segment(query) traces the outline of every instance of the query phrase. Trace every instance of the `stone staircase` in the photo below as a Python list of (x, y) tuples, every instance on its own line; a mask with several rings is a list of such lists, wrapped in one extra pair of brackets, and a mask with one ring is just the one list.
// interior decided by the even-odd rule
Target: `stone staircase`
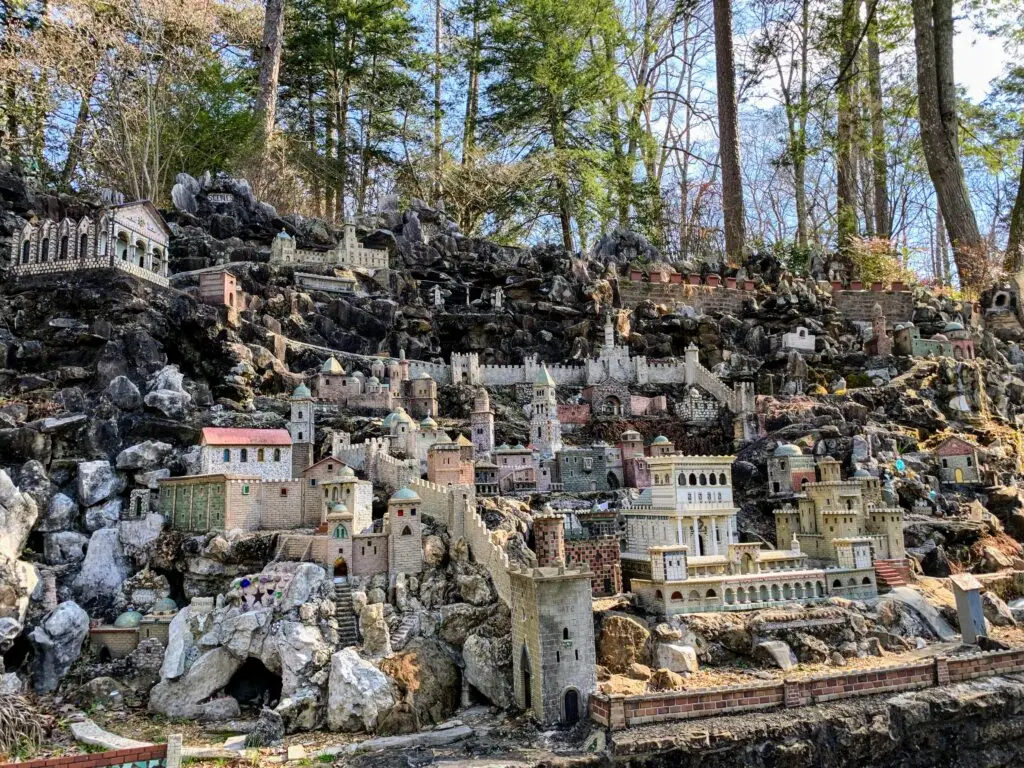
[(352, 645), (357, 645), (359, 641), (356, 617), (354, 613), (350, 584), (346, 581), (335, 581), (334, 588), (335, 616), (338, 627), (340, 646), (345, 647)]
[(409, 640), (412, 633), (418, 632), (419, 626), (419, 619), (418, 615), (414, 613), (404, 617), (398, 629), (392, 634), (390, 639), (393, 650), (401, 650)]
[(909, 564), (906, 559), (895, 559), (883, 560), (879, 559), (873, 562), (879, 594), (887, 592), (897, 587), (905, 586), (909, 583), (910, 577)]

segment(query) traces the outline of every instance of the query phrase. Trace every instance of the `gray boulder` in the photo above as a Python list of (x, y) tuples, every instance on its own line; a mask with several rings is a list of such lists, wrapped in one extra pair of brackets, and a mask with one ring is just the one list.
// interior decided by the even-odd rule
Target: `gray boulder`
[(161, 413), (168, 418), (181, 418), (185, 416), (192, 400), (188, 393), (161, 389), (150, 392), (145, 396), (144, 401), (146, 406)]
[(62, 531), (45, 535), (43, 540), (44, 544), (44, 559), (48, 565), (60, 565), (82, 561), (85, 557), (85, 551), (89, 541), (88, 537), (75, 531)]
[(34, 648), (33, 671), (33, 688), (39, 693), (48, 693), (57, 689), (60, 680), (80, 654), (82, 645), (88, 633), (89, 625), (89, 615), (73, 601), (68, 600), (58, 605), (28, 636)]
[(764, 641), (754, 646), (753, 655), (755, 659), (769, 665), (778, 667), (784, 671), (788, 671), (797, 665), (797, 659), (795, 654), (785, 642), (779, 641)]
[(196, 718), (202, 713), (201, 703), (230, 682), (231, 678), (243, 662), (224, 647), (219, 647), (203, 653), (179, 680), (162, 680), (151, 690), (148, 707), (150, 711), (171, 717)]
[(121, 518), (122, 508), (122, 502), (120, 498), (112, 498), (101, 504), (88, 508), (85, 513), (84, 522), (87, 531), (92, 532), (105, 528), (115, 527)]
[(163, 528), (164, 520), (160, 514), (151, 513), (140, 520), (123, 520), (118, 524), (119, 538), (125, 555), (140, 560), (147, 560)]
[(73, 523), (78, 513), (78, 506), (72, 498), (62, 493), (57, 493), (50, 500), (45, 514), (41, 516), (36, 526), (36, 530), (42, 533), (52, 533), (60, 531), (66, 531), (73, 527)]
[(117, 528), (105, 528), (96, 531), (91, 536), (80, 572), (73, 582), (73, 589), (82, 601), (88, 604), (114, 597), (118, 592), (122, 583), (128, 575), (128, 567), (119, 538), (119, 534)]
[(125, 489), (125, 481), (114, 470), (108, 461), (99, 460), (79, 463), (77, 477), (77, 492), (79, 501), (83, 506), (90, 507), (119, 494)]
[(186, 606), (171, 620), (168, 630), (168, 639), (160, 672), (162, 677), (168, 680), (177, 680), (186, 673), (189, 654), (195, 643), (192, 633), (189, 627), (190, 607)]
[(511, 660), (507, 638), (499, 639), (489, 639), (476, 634), (468, 637), (463, 645), (462, 652), (465, 664), (463, 672), (466, 680), (496, 706), (503, 708), (511, 707), (514, 703), (514, 695), (511, 676)]
[(151, 392), (163, 390), (181, 393), (185, 392), (184, 385), (184, 376), (180, 371), (176, 365), (167, 365), (162, 368), (147, 381), (148, 390)]
[(20, 492), (6, 473), (0, 470), (0, 615), (12, 617), (20, 623), (24, 622), (30, 598), (38, 582), (38, 575), (34, 567), (19, 559), (38, 516), (36, 502), (29, 494)]
[(144, 471), (153, 469), (161, 465), (174, 448), (170, 444), (157, 441), (148, 441), (131, 446), (121, 451), (117, 457), (116, 464), (117, 469), (121, 470)]
[(389, 679), (378, 669), (369, 662), (364, 660), (351, 647), (332, 654), (328, 690), (328, 725), (333, 730), (352, 732), (375, 730), (379, 722), (396, 704)]
[(142, 406), (143, 400), (139, 389), (127, 376), (121, 375), (112, 379), (105, 390), (105, 394), (112, 404), (122, 410), (135, 410)]
[(366, 655), (376, 658), (390, 655), (392, 651), (389, 628), (384, 616), (384, 605), (378, 603), (364, 605), (359, 614), (359, 626), (363, 639), (363, 650)]
[(698, 671), (698, 661), (696, 653), (692, 646), (670, 643), (658, 643), (655, 647), (654, 665), (659, 668), (665, 668), (677, 673), (685, 672), (690, 673)]
[(985, 617), (993, 626), (1016, 626), (1016, 620), (1007, 604), (1000, 598), (991, 591), (982, 592), (981, 598)]

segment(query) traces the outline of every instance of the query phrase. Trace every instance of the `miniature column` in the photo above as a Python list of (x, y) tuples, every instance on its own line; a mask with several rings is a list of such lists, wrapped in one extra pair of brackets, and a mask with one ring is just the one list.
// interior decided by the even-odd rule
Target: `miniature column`
[(685, 543), (683, 536), (682, 519), (677, 517), (677, 541), (676, 543), (681, 545)]
[(695, 556), (700, 556), (704, 553), (701, 552), (699, 536), (699, 524), (697, 516), (693, 517), (693, 543)]
[(713, 515), (710, 519), (710, 531), (712, 555), (717, 555), (719, 554), (716, 519)]

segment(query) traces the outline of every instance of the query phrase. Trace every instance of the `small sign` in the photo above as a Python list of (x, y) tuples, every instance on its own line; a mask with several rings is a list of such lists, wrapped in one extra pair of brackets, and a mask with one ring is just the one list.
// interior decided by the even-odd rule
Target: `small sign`
[(233, 202), (234, 198), (233, 193), (214, 192), (208, 194), (208, 202), (215, 204), (228, 204)]

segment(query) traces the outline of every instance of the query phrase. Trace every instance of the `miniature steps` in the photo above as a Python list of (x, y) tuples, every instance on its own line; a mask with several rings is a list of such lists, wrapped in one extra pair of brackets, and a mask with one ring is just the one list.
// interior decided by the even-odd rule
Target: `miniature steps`
[(411, 614), (404, 617), (399, 627), (391, 636), (391, 645), (394, 650), (401, 650), (408, 641), (411, 633), (418, 628), (419, 621), (417, 614)]
[(350, 584), (346, 581), (342, 582), (335, 582), (334, 587), (335, 616), (338, 627), (340, 646), (345, 647), (359, 644), (357, 622), (354, 613)]
[(887, 592), (897, 587), (905, 586), (909, 583), (910, 577), (909, 563), (904, 559), (895, 559), (893, 560), (875, 560), (873, 564), (879, 593)]

